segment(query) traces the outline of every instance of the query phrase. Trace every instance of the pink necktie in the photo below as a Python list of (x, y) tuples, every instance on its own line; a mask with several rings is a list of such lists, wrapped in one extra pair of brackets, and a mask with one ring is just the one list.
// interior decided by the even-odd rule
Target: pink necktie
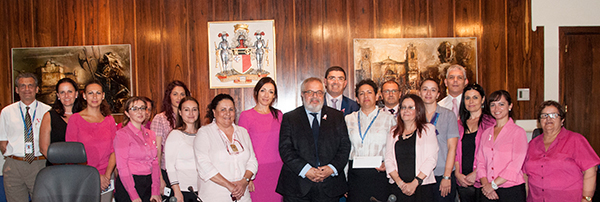
[(337, 106), (337, 101), (339, 100), (335, 98), (331, 100), (335, 109), (339, 110)]
[(457, 117), (458, 117), (458, 110), (459, 112), (458, 102), (456, 98), (453, 98), (452, 103), (453, 103), (452, 110)]

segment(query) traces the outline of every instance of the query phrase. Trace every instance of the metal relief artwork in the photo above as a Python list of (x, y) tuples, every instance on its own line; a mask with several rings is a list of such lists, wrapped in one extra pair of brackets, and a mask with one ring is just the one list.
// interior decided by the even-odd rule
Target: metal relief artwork
[(416, 38), (394, 39), (354, 39), (354, 52), (355, 82), (370, 78), (380, 85), (389, 80), (394, 80), (400, 84), (400, 87), (404, 94), (409, 93), (415, 93), (421, 81), (427, 78), (431, 78), (440, 83), (441, 89), (441, 98), (445, 97), (445, 88), (444, 81), (447, 68), (453, 64), (458, 64), (465, 67), (470, 82), (476, 82), (477, 74), (477, 45), (475, 37), (466, 37), (464, 38)]
[[(12, 48), (13, 69), (12, 73), (13, 79), (20, 73), (25, 72), (30, 72), (36, 74), (40, 80), (39, 85), (39, 92), (36, 99), (49, 105), (53, 104), (56, 97), (55, 86), (58, 80), (67, 77), (76, 81), (81, 94), (86, 83), (95, 80), (99, 81), (103, 85), (103, 89), (105, 93), (105, 99), (110, 106), (113, 113), (122, 113), (122, 107), (127, 99), (131, 96), (131, 56), (130, 45), (125, 45), (78, 46), (58, 47), (26, 48)], [(18, 96), (14, 91), (14, 82), (13, 84), (13, 101), (19, 100)]]
[(260, 78), (268, 76), (275, 79), (275, 41), (274, 20), (259, 20), (257, 21), (244, 21), (208, 22), (209, 36), (209, 69), (210, 88), (230, 88), (253, 87)]

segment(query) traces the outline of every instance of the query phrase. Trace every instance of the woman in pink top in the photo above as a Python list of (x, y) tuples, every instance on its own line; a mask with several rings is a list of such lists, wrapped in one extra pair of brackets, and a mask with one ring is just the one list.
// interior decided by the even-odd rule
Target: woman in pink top
[(86, 101), (87, 105), (85, 109), (78, 113), (72, 115), (67, 126), (65, 137), (66, 142), (80, 142), (84, 144), (87, 157), (87, 164), (98, 169), (100, 175), (101, 185), (101, 189), (104, 190), (108, 188), (110, 184), (110, 179), (115, 167), (115, 159), (113, 146), (113, 142), (116, 132), (116, 125), (107, 102), (104, 99), (105, 94), (100, 83), (93, 81), (85, 86), (83, 97)]
[(481, 135), (486, 129), (495, 125), (495, 120), (490, 114), (486, 99), (485, 92), (481, 86), (477, 84), (469, 84), (464, 88), (459, 113), (459, 130), (460, 138), (458, 142), (455, 161), (455, 175), (457, 180), (459, 197), (462, 202), (471, 202), (478, 201), (481, 196), (481, 184), (476, 176), (477, 164), (475, 160), (476, 152), (480, 145)]
[(163, 111), (155, 116), (151, 124), (151, 130), (156, 133), (156, 137), (158, 153), (159, 164), (161, 168), (160, 187), (161, 193), (164, 189), (164, 187), (170, 187), (169, 180), (167, 175), (166, 168), (164, 162), (164, 145), (168, 136), (176, 124), (176, 115), (180, 101), (185, 97), (191, 94), (186, 85), (182, 81), (174, 80), (168, 84), (163, 96), (162, 109)]
[(543, 134), (530, 141), (523, 169), (524, 173), (527, 175), (529, 190), (527, 201), (544, 201), (548, 202), (577, 201), (591, 201), (595, 191), (597, 166), (600, 162), (600, 159), (588, 142), (585, 137), (580, 134), (568, 130), (563, 127), (565, 116), (565, 112), (560, 104), (554, 101), (546, 101), (541, 104), (538, 113), (538, 120), (542, 127)]
[(433, 201), (434, 197), (436, 180), (433, 171), (436, 166), (439, 148), (435, 131), (435, 127), (427, 122), (425, 112), (425, 106), (421, 98), (413, 94), (407, 94), (400, 99), (400, 111), (397, 120), (397, 126), (393, 129), (388, 137), (386, 145), (385, 163), (385, 167), (390, 179), (389, 182), (397, 185), (392, 187), (391, 192), (397, 196), (399, 201)]
[(275, 192), (280, 171), (283, 163), (279, 155), (279, 133), (281, 124), (282, 112), (271, 106), (277, 98), (277, 87), (274, 80), (269, 77), (264, 77), (258, 81), (254, 89), (254, 98), (256, 102), (256, 106), (254, 108), (241, 112), (238, 125), (247, 129), (251, 140), (255, 149), (255, 153), (260, 172), (256, 176), (254, 180), (250, 181), (249, 188), (252, 200), (255, 201), (282, 201), (282, 196)]
[(149, 202), (152, 200), (157, 202), (161, 201), (159, 190), (160, 185), (159, 178), (160, 172), (157, 155), (155, 136), (154, 132), (143, 127), (143, 123), (146, 119), (146, 113), (147, 107), (145, 101), (140, 97), (131, 97), (125, 104), (125, 108), (124, 112), (126, 116), (123, 122), (123, 128), (118, 130), (114, 140), (114, 144), (117, 167), (119, 176), (115, 184), (115, 200), (118, 202), (125, 202), (129, 201), (138, 202)]
[(482, 185), (483, 201), (490, 201), (494, 200), (501, 201), (508, 201), (512, 202), (525, 201), (525, 187), (523, 175), (521, 169), (526, 155), (527, 147), (527, 137), (524, 129), (516, 125), (510, 116), (512, 106), (510, 94), (504, 90), (498, 90), (489, 95), (488, 101), (490, 110), (496, 121), (495, 126), (489, 128), (482, 133), (480, 145), (476, 155), (477, 168), (476, 173)]

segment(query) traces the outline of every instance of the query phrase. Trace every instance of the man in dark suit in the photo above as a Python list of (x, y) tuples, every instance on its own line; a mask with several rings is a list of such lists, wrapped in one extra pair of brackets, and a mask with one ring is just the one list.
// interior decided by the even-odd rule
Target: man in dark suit
[(343, 96), (343, 92), (346, 86), (347, 86), (346, 73), (344, 69), (338, 66), (332, 66), (326, 70), (325, 77), (325, 86), (327, 90), (327, 93), (324, 101), (325, 105), (343, 112), (344, 116), (360, 109), (359, 105), (353, 100), (345, 96)]
[(324, 93), (324, 86), (319, 78), (308, 78), (302, 84), (302, 95), (303, 105), (283, 115), (279, 143), (279, 152), (284, 163), (280, 174), (276, 191), (284, 196), (284, 202), (337, 202), (341, 196), (347, 191), (347, 187), (344, 169), (348, 159), (351, 146), (343, 114), (339, 111), (323, 105)]

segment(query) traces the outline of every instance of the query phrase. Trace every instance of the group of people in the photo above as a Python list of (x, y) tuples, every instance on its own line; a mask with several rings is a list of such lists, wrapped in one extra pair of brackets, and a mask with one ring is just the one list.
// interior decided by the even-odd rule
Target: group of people
[[(200, 198), (204, 201), (277, 201), (296, 202), (307, 201), (384, 201), (394, 197), (399, 201), (454, 201), (457, 197), (463, 201), (591, 201), (595, 190), (597, 169), (600, 159), (584, 137), (563, 127), (565, 112), (560, 104), (554, 101), (545, 101), (539, 108), (537, 117), (544, 133), (528, 142), (526, 132), (511, 119), (512, 99), (508, 91), (500, 90), (487, 95), (479, 84), (469, 84), (464, 68), (454, 64), (447, 69), (445, 81), (448, 96), (439, 101), (440, 85), (435, 79), (424, 79), (416, 93), (403, 95), (397, 82), (390, 80), (379, 86), (372, 80), (363, 80), (355, 85), (356, 102), (342, 94), (348, 83), (344, 68), (336, 66), (327, 68), (324, 79), (313, 77), (304, 80), (301, 85), (302, 106), (284, 114), (273, 106), (278, 98), (276, 81), (268, 77), (260, 79), (252, 91), (256, 106), (240, 113), (236, 123), (235, 100), (228, 94), (217, 94), (206, 108), (204, 125), (200, 115), (201, 107), (182, 81), (173, 81), (167, 85), (162, 102), (162, 112), (153, 117), (154, 100), (144, 97), (131, 97), (124, 105), (124, 121), (117, 125), (108, 107), (102, 85), (96, 82), (87, 83), (80, 96), (77, 83), (66, 77), (56, 84), (56, 100), (52, 107), (37, 101), (38, 81), (34, 74), (24, 73), (15, 78), (16, 91), (21, 100), (3, 109), (0, 115), (0, 148), (6, 158), (3, 170), (7, 201), (27, 201), (38, 171), (53, 164), (45, 160), (49, 145), (54, 142), (71, 141), (84, 143), (89, 164), (99, 170), (102, 191), (114, 187), (115, 201), (161, 201), (172, 196), (179, 201), (192, 202)], [(105, 198), (111, 199), (113, 192), (105, 191)]]

